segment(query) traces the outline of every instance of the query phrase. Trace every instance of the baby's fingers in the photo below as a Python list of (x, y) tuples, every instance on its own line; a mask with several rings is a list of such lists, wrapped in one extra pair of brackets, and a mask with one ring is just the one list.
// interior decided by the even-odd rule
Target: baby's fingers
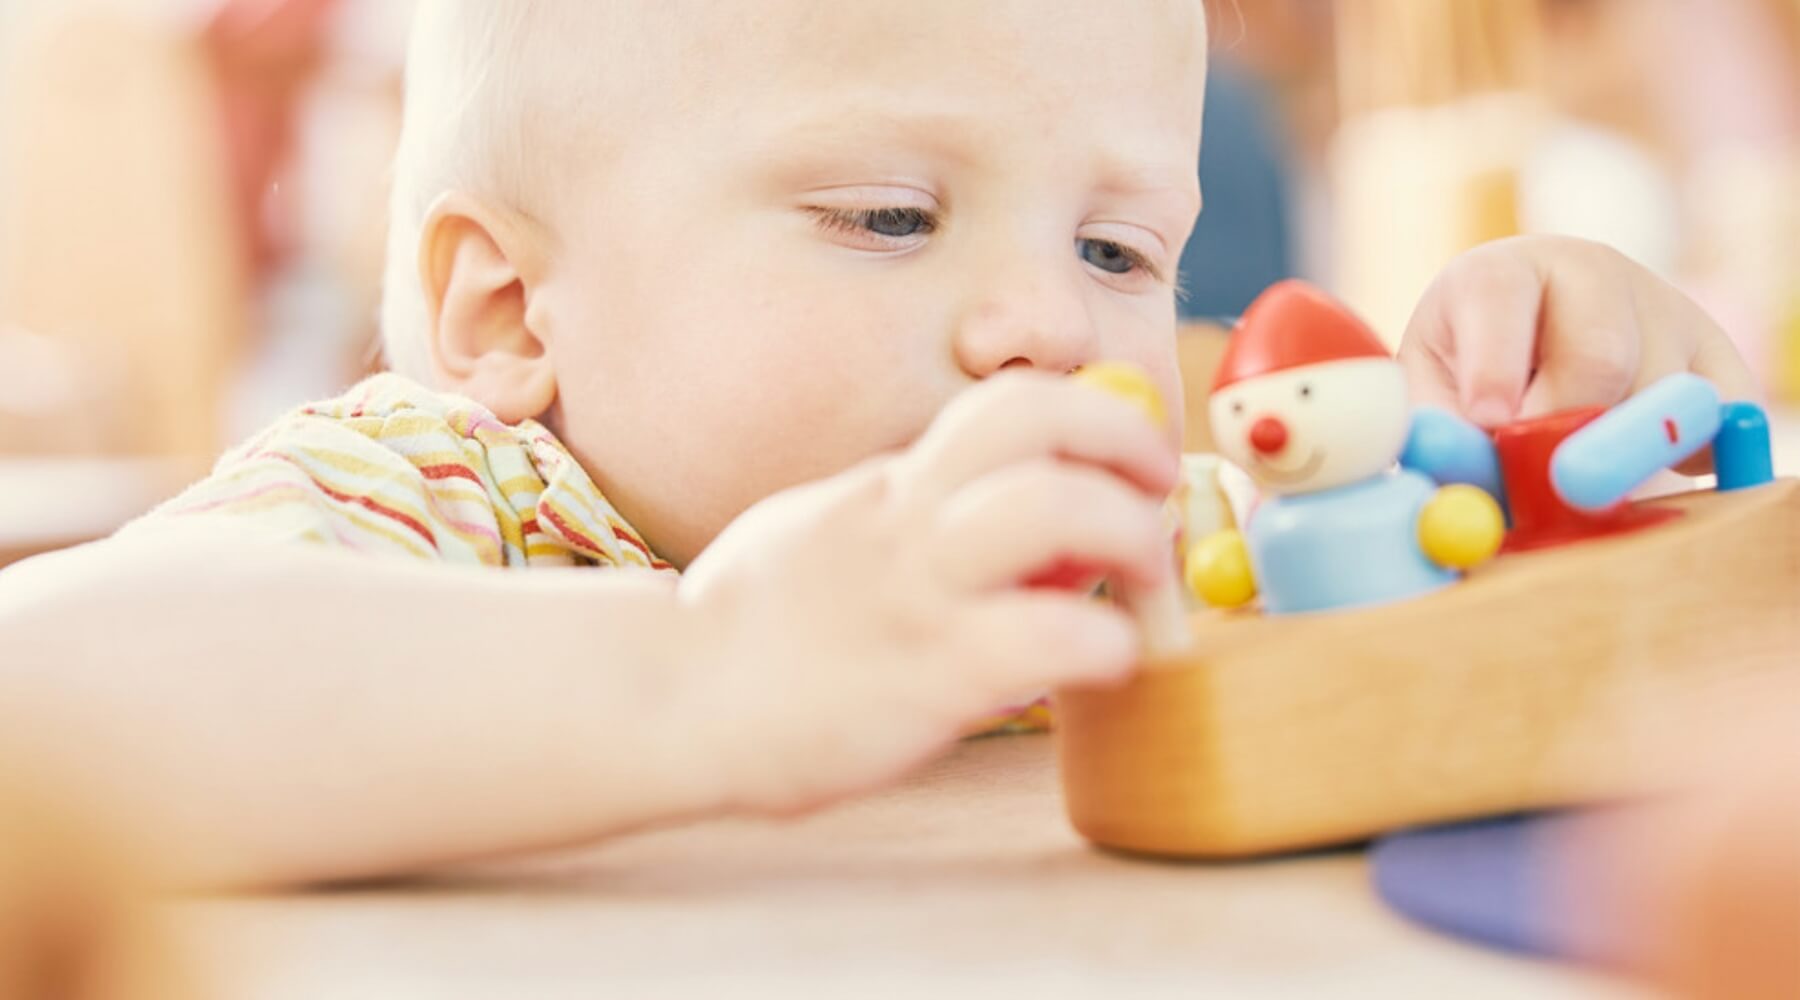
[(1732, 343), (1722, 332), (1716, 337), (1707, 338), (1699, 347), (1691, 367), (1692, 372), (1710, 380), (1720, 391), (1722, 398), (1728, 401), (1759, 402), (1764, 394), (1761, 385), (1743, 357)]
[(1400, 353), (1416, 401), (1450, 408), (1489, 428), (1509, 422), (1517, 414), (1532, 372), (1544, 289), (1536, 269), (1528, 261), (1497, 247), (1474, 251), (1455, 261), (1427, 292), (1408, 327)]
[(997, 704), (1011, 698), (1032, 697), (1054, 687), (1116, 684), (1132, 671), (1142, 656), (1136, 627), (1118, 607), (1081, 596), (1055, 591), (1018, 591), (991, 597), (965, 612), (963, 647), (982, 682), (983, 692)]
[(1049, 459), (1016, 464), (978, 479), (947, 500), (936, 517), (930, 539), (933, 560), (944, 581), (957, 590), (986, 590), (1011, 586), (1062, 563), (1091, 567), (1100, 575), (1118, 575), (1136, 584), (1156, 584), (1172, 573), (1171, 544), (1161, 506), (1113, 475), (1094, 468)]
[(1147, 492), (1161, 497), (1174, 487), (1179, 459), (1168, 429), (1151, 425), (1135, 404), (1067, 379), (1027, 372), (1001, 374), (973, 388), (951, 403), (904, 460), (906, 482), (931, 497), (946, 495), (974, 479), (1004, 466), (1039, 459), (1065, 458), (1112, 470)]

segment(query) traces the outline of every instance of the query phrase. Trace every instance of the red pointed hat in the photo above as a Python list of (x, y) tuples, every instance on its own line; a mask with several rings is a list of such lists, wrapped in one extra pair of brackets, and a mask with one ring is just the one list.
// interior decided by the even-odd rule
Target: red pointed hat
[(1340, 360), (1393, 357), (1373, 331), (1344, 306), (1311, 285), (1298, 280), (1287, 280), (1270, 287), (1251, 305), (1236, 328), (1214, 379), (1213, 392), (1242, 380), (1302, 366)]

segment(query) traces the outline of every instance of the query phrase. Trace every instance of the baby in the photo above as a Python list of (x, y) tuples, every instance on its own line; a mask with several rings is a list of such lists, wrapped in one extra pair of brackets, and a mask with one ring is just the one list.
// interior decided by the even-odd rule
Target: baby
[[(1133, 623), (1112, 606), (1030, 583), (1054, 566), (1086, 566), (1128, 591), (1162, 586), (1173, 573), (1160, 505), (1178, 475), (1176, 430), (1064, 375), (1102, 359), (1138, 365), (1177, 413), (1175, 266), (1195, 219), (1207, 33), (1202, 0), (913, 0), (614, 0), (424, 0), (416, 31), (393, 220), (385, 335), (396, 371), (284, 420), (223, 460), (213, 477), (114, 540), (29, 564), (0, 578), (0, 696), (18, 752), (67, 761), (113, 793), (186, 883), (243, 885), (367, 876), (509, 851), (548, 848), (725, 811), (788, 815), (891, 781), (1007, 701), (1060, 685), (1118, 682), (1139, 659)], [(1619, 399), (1668, 371), (1695, 369), (1742, 395), (1750, 380), (1719, 328), (1669, 286), (1608, 250), (1565, 240), (1518, 240), (1481, 249), (1454, 264), (1422, 303), (1403, 353), (1418, 395), (1493, 425), (1525, 412)]]

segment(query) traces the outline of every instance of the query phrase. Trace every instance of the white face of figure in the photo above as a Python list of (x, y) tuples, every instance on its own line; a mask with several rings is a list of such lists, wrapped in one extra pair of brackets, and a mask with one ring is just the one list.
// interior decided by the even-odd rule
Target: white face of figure
[(1240, 381), (1216, 392), (1209, 401), (1212, 425), (1219, 452), (1248, 472), (1266, 493), (1303, 494), (1345, 485), (1379, 474), (1396, 463), (1408, 436), (1410, 411), (1403, 371), (1399, 363), (1387, 358), (1368, 358), (1308, 365)]

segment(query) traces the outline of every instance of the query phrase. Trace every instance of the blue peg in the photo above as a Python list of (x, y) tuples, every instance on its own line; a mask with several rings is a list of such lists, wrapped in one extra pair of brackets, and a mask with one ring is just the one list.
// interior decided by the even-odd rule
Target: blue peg
[(1718, 432), (1722, 420), (1719, 394), (1709, 381), (1693, 374), (1683, 373), (1664, 378), (1573, 434), (1559, 446), (1551, 461), (1551, 480), (1558, 494), (1571, 506), (1594, 513), (1612, 508), (1659, 471), (1680, 463), (1705, 448)]
[(1736, 402), (1723, 405), (1721, 413), (1721, 427), (1713, 443), (1719, 491), (1731, 491), (1745, 489), (1771, 482), (1774, 477), (1770, 427), (1766, 412), (1754, 403)]

